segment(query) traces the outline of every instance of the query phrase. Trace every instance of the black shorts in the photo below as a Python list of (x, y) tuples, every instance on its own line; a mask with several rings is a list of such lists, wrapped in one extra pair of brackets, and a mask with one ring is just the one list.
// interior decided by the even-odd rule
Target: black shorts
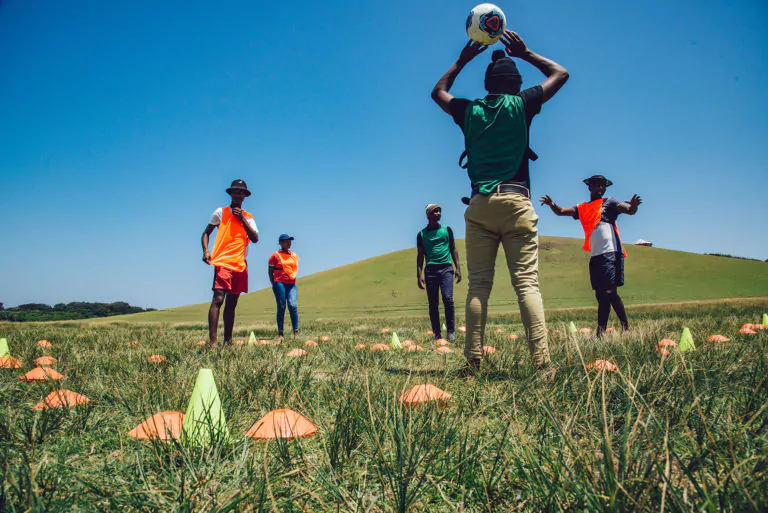
[(623, 286), (624, 282), (624, 255), (620, 252), (613, 252), (591, 257), (589, 264), (590, 279), (593, 290), (605, 290)]

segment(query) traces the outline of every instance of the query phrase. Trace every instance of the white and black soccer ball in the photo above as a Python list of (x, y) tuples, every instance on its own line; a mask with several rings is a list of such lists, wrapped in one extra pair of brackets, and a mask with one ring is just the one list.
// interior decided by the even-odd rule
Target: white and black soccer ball
[(496, 5), (489, 3), (484, 3), (478, 5), (471, 10), (466, 21), (466, 28), (467, 34), (471, 40), (486, 45), (490, 45), (499, 41), (506, 28), (506, 19), (502, 10)]

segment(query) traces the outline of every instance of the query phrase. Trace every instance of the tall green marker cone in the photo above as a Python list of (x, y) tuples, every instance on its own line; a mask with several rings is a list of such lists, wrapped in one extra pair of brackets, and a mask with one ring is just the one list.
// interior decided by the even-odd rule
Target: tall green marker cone
[(443, 334), (447, 334), (447, 327), (445, 323), (443, 323), (441, 329), (442, 327), (442, 332)]
[(393, 349), (402, 349), (402, 345), (396, 332), (393, 332), (392, 335), (390, 346)]
[(229, 432), (221, 405), (221, 402), (211, 369), (200, 369), (186, 412), (182, 428), (182, 440), (188, 445), (200, 447), (208, 445), (213, 441), (223, 438), (229, 438)]
[(253, 331), (251, 331), (250, 334), (248, 342), (251, 343), (255, 343), (257, 340), (255, 335)]
[(570, 321), (568, 328), (569, 333), (573, 334), (577, 334), (578, 332), (578, 331), (573, 321)]
[(695, 345), (689, 328), (684, 327), (680, 340), (678, 348), (679, 352), (689, 352), (695, 350)]
[(6, 338), (0, 338), (0, 357), (11, 357), (8, 344)]
[(768, 326), (768, 314), (764, 313), (762, 316), (762, 320), (761, 324)]

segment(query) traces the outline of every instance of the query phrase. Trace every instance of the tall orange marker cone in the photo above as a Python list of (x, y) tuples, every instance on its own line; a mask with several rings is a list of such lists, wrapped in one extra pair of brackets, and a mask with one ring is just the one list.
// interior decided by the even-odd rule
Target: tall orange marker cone
[(230, 435), (226, 422), (219, 395), (211, 369), (200, 369), (183, 422), (182, 431), (182, 439), (186, 444), (199, 447), (207, 445), (213, 440), (221, 438), (228, 439)]

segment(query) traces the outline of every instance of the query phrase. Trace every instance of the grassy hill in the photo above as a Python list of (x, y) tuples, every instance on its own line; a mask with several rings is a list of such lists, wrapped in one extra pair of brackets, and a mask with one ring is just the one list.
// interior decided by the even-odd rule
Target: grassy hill
[[(426, 294), (417, 288), (415, 276), (416, 249), (412, 248), (379, 256), (298, 279), (300, 314), (305, 319), (381, 316), (426, 315)], [(768, 263), (742, 260), (645, 247), (629, 246), (626, 267), (626, 286), (622, 288), (622, 296), (627, 304), (644, 304), (707, 300), (727, 298), (768, 296)], [(592, 306), (596, 303), (590, 286), (587, 267), (589, 255), (581, 250), (582, 240), (542, 236), (540, 251), (540, 281), (546, 309)], [(208, 307), (206, 303), (139, 314), (108, 318), (135, 322), (205, 322)], [(264, 289), (243, 296), (238, 307), (238, 318), (243, 321), (268, 320), (273, 318), (275, 307), (271, 289)], [(501, 250), (498, 257), (496, 279), (490, 302), (491, 311), (517, 311), (517, 302)], [(467, 290), (466, 279), (456, 286), (455, 296), (458, 312), (462, 313)], [(464, 240), (457, 241), (461, 259), (465, 257)], [(463, 274), (466, 278), (466, 264), (462, 261)]]

